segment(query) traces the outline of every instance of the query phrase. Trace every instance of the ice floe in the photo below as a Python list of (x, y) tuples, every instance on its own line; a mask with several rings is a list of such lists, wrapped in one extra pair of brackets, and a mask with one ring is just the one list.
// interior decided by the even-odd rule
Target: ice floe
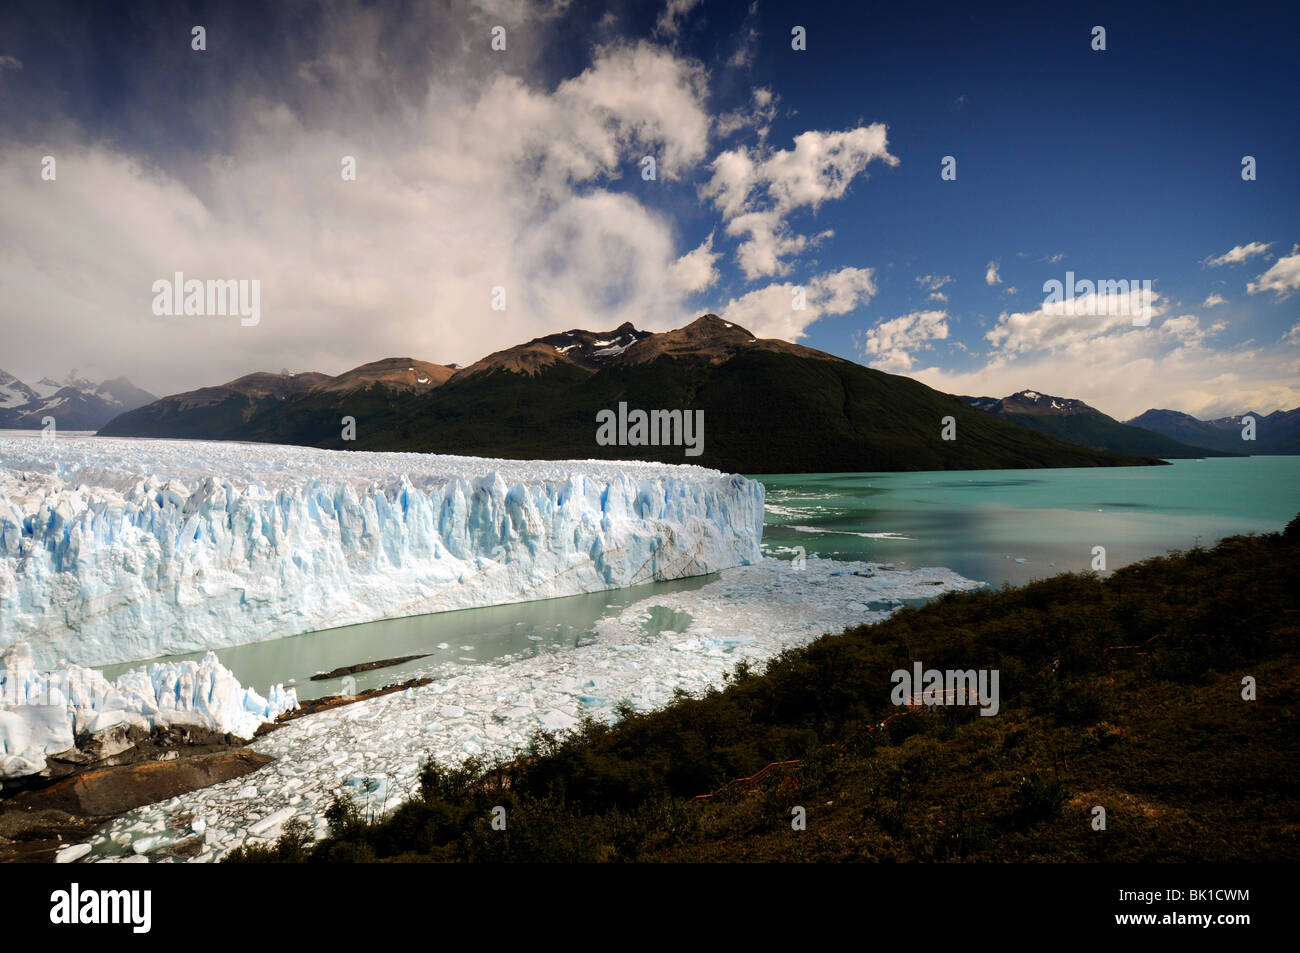
[[(205, 843), (196, 861), (214, 860), (238, 845), (272, 841), (292, 816), (310, 817), (319, 835), (326, 830), (321, 814), (336, 794), (350, 792), (366, 812), (381, 812), (415, 792), (420, 763), (429, 754), (446, 763), (457, 763), (471, 755), (504, 756), (525, 745), (536, 730), (561, 731), (575, 727), (584, 716), (612, 720), (616, 705), (625, 701), (642, 711), (664, 706), (678, 688), (695, 693), (723, 684), (723, 677), (743, 659), (758, 663), (826, 633), (886, 618), (902, 601), (981, 586), (946, 569), (890, 570), (879, 564), (808, 558), (802, 571), (777, 558), (726, 571), (698, 589), (649, 596), (596, 623), (597, 638), (576, 648), (542, 648), (492, 663), (467, 666), (443, 663), (429, 669), (433, 683), (296, 719), (256, 741), (252, 747), (278, 759), (250, 775), (130, 812), (103, 828), (92, 841), (92, 860), (128, 856), (139, 838), (148, 838), (151, 851), (192, 835), (192, 825), (170, 823), (169, 817), (203, 817)], [(654, 619), (671, 619), (682, 630), (655, 630)]]

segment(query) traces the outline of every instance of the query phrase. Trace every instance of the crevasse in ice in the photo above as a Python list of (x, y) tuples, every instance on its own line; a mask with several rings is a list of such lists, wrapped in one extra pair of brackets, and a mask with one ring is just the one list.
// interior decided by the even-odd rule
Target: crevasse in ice
[(38, 667), (106, 664), (250, 642), (375, 619), (559, 596), (707, 573), (760, 560), (764, 489), (760, 483), (698, 467), (630, 462), (512, 461), (421, 454), (332, 451), (276, 445), (62, 436), (52, 440), (0, 434), (0, 649), (25, 640)]

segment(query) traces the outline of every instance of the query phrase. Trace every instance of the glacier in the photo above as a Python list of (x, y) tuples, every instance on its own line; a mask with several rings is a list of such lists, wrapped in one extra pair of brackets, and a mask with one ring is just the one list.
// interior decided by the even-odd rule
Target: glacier
[(0, 781), (37, 773), (46, 768), (46, 756), (72, 750), (78, 736), (103, 732), (123, 723), (148, 730), (170, 726), (197, 726), (250, 739), (261, 724), (299, 707), (295, 690), (274, 684), (265, 698), (252, 688), (244, 688), (210, 651), (201, 661), (164, 662), (130, 670), (112, 683), (94, 669), (73, 665), (45, 674), (36, 667), (29, 645), (19, 642), (0, 655)]
[(695, 466), (618, 461), (515, 461), (409, 453), (334, 451), (266, 444), (123, 438), (0, 432), (0, 649), (26, 641), (35, 666), (103, 665), (216, 648), (385, 618), (561, 596), (704, 574), (760, 561), (765, 488), (757, 481)]

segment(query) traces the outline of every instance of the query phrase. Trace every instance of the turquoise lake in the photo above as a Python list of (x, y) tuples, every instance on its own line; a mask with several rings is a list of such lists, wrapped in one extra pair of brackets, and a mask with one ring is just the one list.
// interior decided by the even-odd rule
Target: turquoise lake
[(1094, 546), (1104, 546), (1108, 570), (1169, 551), (1210, 544), (1227, 535), (1277, 531), (1300, 512), (1300, 456), (1259, 457), (1175, 461), (1167, 466), (1139, 467), (762, 476), (768, 491), (764, 549), (774, 555), (788, 555), (799, 546), (809, 555), (888, 562), (904, 567), (943, 566), (993, 585), (1018, 584), (1064, 571), (1089, 570)]

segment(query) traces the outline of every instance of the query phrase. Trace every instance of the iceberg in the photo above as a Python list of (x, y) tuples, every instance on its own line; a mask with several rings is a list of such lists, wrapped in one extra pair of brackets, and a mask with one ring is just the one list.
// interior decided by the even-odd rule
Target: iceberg
[(387, 618), (569, 595), (703, 574), (760, 561), (764, 495), (762, 483), (694, 466), (618, 461), (514, 461), (409, 453), (383, 453), (224, 442), (61, 436), (52, 440), (13, 432), (0, 435), (0, 648), (27, 641), (36, 665), (103, 665), (216, 648)]
[(46, 756), (72, 750), (79, 735), (100, 733), (123, 723), (148, 730), (158, 727), (197, 726), (250, 739), (261, 724), (299, 707), (295, 690), (274, 685), (266, 698), (251, 688), (244, 688), (210, 651), (201, 661), (156, 663), (127, 672), (112, 683), (94, 669), (73, 665), (45, 674), (35, 666), (29, 645), (19, 642), (0, 656), (0, 781), (37, 773), (46, 768)]

